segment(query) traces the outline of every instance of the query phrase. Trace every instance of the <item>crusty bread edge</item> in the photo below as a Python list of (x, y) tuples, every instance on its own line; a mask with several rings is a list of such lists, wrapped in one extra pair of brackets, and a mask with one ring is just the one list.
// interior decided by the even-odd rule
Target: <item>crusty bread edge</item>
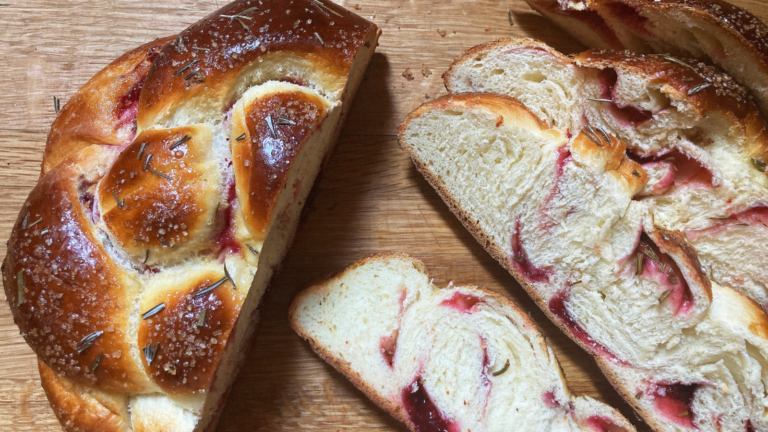
[[(586, 344), (576, 338), (572, 333), (549, 309), (545, 301), (517, 270), (513, 267), (500, 246), (494, 243), (486, 232), (481, 228), (477, 222), (472, 220), (453, 196), (440, 178), (432, 172), (414, 150), (407, 145), (403, 135), (412, 120), (418, 117), (423, 113), (440, 104), (450, 104), (453, 100), (462, 99), (468, 96), (494, 99), (515, 100), (509, 97), (488, 93), (490, 94), (457, 94), (444, 96), (425, 103), (409, 114), (398, 129), (398, 141), (400, 146), (411, 158), (416, 168), (424, 177), (448, 206), (450, 210), (473, 236), (481, 246), (509, 272), (551, 321), (573, 341), (592, 356), (611, 384), (630, 406), (655, 430), (659, 430), (663, 428), (659, 422), (655, 421), (653, 413), (647, 410), (636, 400), (632, 391), (624, 387), (617, 373), (613, 371), (611, 363), (593, 353)], [(530, 112), (527, 108), (518, 102), (517, 105)]]
[(350, 367), (348, 363), (337, 358), (319, 344), (299, 325), (296, 311), (299, 304), (304, 297), (317, 290), (322, 289), (333, 280), (341, 279), (349, 272), (367, 263), (385, 259), (405, 259), (413, 262), (419, 272), (426, 274), (426, 267), (423, 262), (406, 254), (398, 253), (383, 253), (385, 254), (372, 255), (359, 259), (340, 272), (324, 281), (316, 283), (298, 293), (291, 303), (288, 314), (290, 326), (300, 337), (308, 341), (314, 352), (326, 362), (343, 375), (359, 390), (378, 406), (393, 417), (404, 424), (411, 430), (416, 430), (415, 425), (411, 422), (401, 406), (386, 398), (380, 394), (372, 387), (355, 371)]
[[(417, 430), (415, 426), (408, 418), (401, 406), (385, 398), (369, 385), (365, 381), (358, 373), (351, 369), (348, 362), (340, 360), (319, 344), (298, 323), (296, 309), (305, 296), (325, 288), (331, 281), (343, 278), (349, 272), (361, 266), (372, 262), (393, 259), (400, 259), (410, 261), (418, 271), (424, 274), (431, 279), (424, 263), (416, 257), (402, 253), (382, 253), (367, 256), (357, 260), (340, 272), (329, 278), (314, 284), (297, 294), (290, 306), (288, 315), (291, 328), (302, 338), (307, 340), (314, 352), (343, 375), (359, 390), (379, 407), (413, 431)], [(538, 344), (551, 356), (560, 376), (565, 393), (576, 398), (569, 386), (557, 357), (551, 350), (535, 321), (515, 302), (504, 294), (484, 287), (471, 284), (463, 284), (455, 288), (475, 291), (498, 302), (503, 307), (511, 309), (527, 328), (521, 329), (534, 335)], [(602, 404), (606, 409), (612, 411), (615, 417), (611, 420), (624, 420), (623, 424), (617, 425), (625, 428), (629, 431), (635, 431), (634, 427), (618, 410), (607, 404)]]

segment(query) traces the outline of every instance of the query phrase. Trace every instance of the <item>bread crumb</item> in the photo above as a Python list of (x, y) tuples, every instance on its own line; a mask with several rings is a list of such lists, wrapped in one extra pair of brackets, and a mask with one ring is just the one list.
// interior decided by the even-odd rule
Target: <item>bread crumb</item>
[(430, 98), (430, 94), (428, 93), (426, 93), (424, 97), (426, 98), (424, 99), (428, 99)]
[(445, 37), (446, 35), (446, 31), (442, 29), (437, 29), (437, 32), (441, 37)]
[(413, 75), (410, 70), (409, 68), (406, 68), (402, 74), (403, 77), (410, 81), (414, 79)]
[(354, 8), (357, 10), (360, 10), (361, 9), (359, 4), (355, 4)]
[(432, 71), (424, 64), (422, 64), (421, 68), (421, 72), (424, 77), (429, 77), (432, 73)]
[(486, 28), (485, 31), (486, 32), (490, 32), (491, 29), (490, 28)]

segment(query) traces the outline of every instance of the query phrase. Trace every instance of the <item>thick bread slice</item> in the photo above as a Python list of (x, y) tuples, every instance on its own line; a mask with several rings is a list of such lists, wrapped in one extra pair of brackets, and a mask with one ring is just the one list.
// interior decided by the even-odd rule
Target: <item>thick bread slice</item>
[(400, 127), (399, 140), (421, 172), (475, 237), (520, 283), (550, 318), (594, 357), (613, 384), (650, 426), (657, 430), (672, 431), (768, 430), (765, 414), (768, 353), (765, 313), (752, 301), (729, 288), (710, 283), (682, 233), (656, 226), (648, 203), (634, 199), (649, 178), (641, 165), (626, 157), (622, 141), (580, 133), (573, 138), (536, 120), (535, 116), (516, 100), (494, 94), (458, 94), (436, 99), (413, 111)]
[(449, 286), (441, 290), (432, 284), (423, 263), (407, 255), (385, 254), (361, 259), (333, 278), (310, 287), (297, 296), (290, 308), (290, 322), (295, 331), (309, 342), (318, 354), (348, 378), (371, 399), (413, 431), (423, 432), (496, 431), (633, 431), (634, 427), (615, 410), (590, 398), (573, 396), (568, 389), (557, 360), (533, 322), (515, 303), (498, 293), (475, 286)]
[(721, 67), (749, 89), (764, 114), (768, 114), (768, 26), (746, 10), (722, 0), (526, 0), (531, 7), (548, 17), (592, 48), (628, 50), (639, 53), (665, 53), (708, 61)]
[(651, 206), (657, 226), (683, 231), (716, 282), (736, 288), (765, 307), (768, 303), (768, 179), (765, 172), (768, 129), (756, 107), (730, 77), (698, 62), (679, 58), (590, 51), (569, 58), (540, 42), (528, 39), (494, 41), (470, 49), (451, 66), (444, 76), (446, 86), (451, 92), (488, 91), (516, 97), (547, 123), (575, 134), (589, 125), (598, 136), (604, 131), (626, 142), (630, 157), (642, 164), (650, 179), (641, 195)]

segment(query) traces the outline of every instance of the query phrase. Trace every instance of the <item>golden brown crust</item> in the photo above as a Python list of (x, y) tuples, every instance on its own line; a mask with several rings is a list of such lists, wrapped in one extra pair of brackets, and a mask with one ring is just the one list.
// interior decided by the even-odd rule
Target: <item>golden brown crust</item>
[[(27, 342), (41, 359), (58, 373), (64, 374), (73, 381), (107, 390), (138, 391), (145, 388), (147, 378), (136, 366), (127, 340), (130, 305), (125, 302), (126, 294), (138, 292), (138, 284), (126, 270), (114, 262), (102, 243), (92, 222), (93, 191), (88, 188), (97, 180), (96, 173), (105, 169), (115, 156), (115, 150), (102, 146), (93, 146), (85, 149), (44, 176), (30, 194), (11, 233), (3, 274), (5, 292), (15, 320)], [(85, 338), (90, 335), (96, 336), (90, 345)], [(93, 370), (100, 355), (99, 366)]]
[(168, 261), (168, 252), (174, 247), (174, 256), (180, 256), (179, 248), (197, 251), (212, 247), (215, 214), (220, 201), (220, 180), (218, 170), (218, 159), (211, 149), (212, 138), (210, 129), (205, 125), (194, 125), (170, 129), (149, 130), (143, 133), (119, 155), (99, 185), (99, 206), (105, 223), (118, 245), (144, 264), (152, 264)]
[(127, 402), (124, 396), (103, 393), (95, 394), (63, 377), (59, 376), (42, 361), (38, 361), (39, 370), (42, 386), (57, 418), (66, 432), (126, 432), (130, 430), (130, 420), (127, 410)]
[[(223, 267), (221, 271), (195, 274), (164, 289), (164, 293), (157, 294), (142, 302), (144, 312), (162, 303), (164, 307), (162, 311), (143, 320), (139, 324), (138, 341), (139, 347), (151, 347), (154, 354), (149, 365), (146, 353), (142, 360), (146, 372), (159, 387), (169, 394), (185, 394), (206, 390), (218, 365), (218, 361), (237, 319), (244, 299), (229, 280), (224, 280), (225, 275)], [(205, 290), (220, 283), (217, 288), (200, 295)]]
[(136, 132), (135, 123), (138, 98), (151, 63), (162, 47), (173, 38), (167, 37), (152, 41), (126, 53), (108, 65), (87, 82), (66, 104), (53, 122), (48, 137), (42, 164), (41, 176), (83, 148), (93, 144), (114, 145), (124, 145), (132, 140)]
[(368, 34), (376, 30), (375, 25), (331, 2), (310, 0), (297, 0), (288, 9), (281, 0), (248, 1), (242, 0), (228, 5), (180, 33), (177, 38), (166, 46), (151, 67), (140, 99), (138, 127), (142, 130), (171, 114), (178, 106), (198, 98), (205, 98), (207, 105), (222, 112), (227, 110), (237, 95), (235, 85), (249, 73), (248, 67), (270, 58), (283, 58), (296, 64), (303, 64), (299, 68), (311, 69), (323, 77), (313, 82), (304, 82), (308, 77), (282, 71), (268, 72), (259, 78), (261, 83), (267, 80), (284, 80), (302, 85), (316, 86), (325, 91), (334, 92), (344, 88), (353, 59)]
[(308, 138), (327, 115), (327, 103), (317, 95), (298, 91), (278, 92), (254, 100), (233, 116), (232, 137), (232, 153), (239, 201), (243, 206), (244, 218), (252, 235), (260, 239), (264, 236), (268, 223), (273, 217), (272, 213), (278, 197), (285, 187), (294, 185), (286, 185), (289, 167)]

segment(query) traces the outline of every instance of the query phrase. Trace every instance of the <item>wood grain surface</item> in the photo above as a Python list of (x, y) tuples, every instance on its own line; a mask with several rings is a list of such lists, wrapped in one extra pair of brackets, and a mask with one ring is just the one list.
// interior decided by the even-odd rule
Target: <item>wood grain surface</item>
[[(424, 260), (437, 283), (475, 283), (506, 293), (530, 311), (554, 349), (572, 389), (618, 407), (632, 421), (647, 431), (604, 379), (592, 359), (547, 320), (509, 274), (486, 253), (452, 215), (396, 144), (396, 129), (403, 117), (424, 101), (445, 93), (440, 76), (455, 57), (470, 46), (502, 37), (527, 36), (538, 38), (569, 54), (584, 48), (520, 0), (446, 1), (344, 0), (340, 3), (377, 23), (383, 32), (377, 52), (367, 72), (334, 155), (317, 183), (294, 245), (265, 299), (263, 324), (234, 387), (218, 431), (329, 431), (352, 430), (405, 431), (404, 427), (386, 415), (319, 358), (288, 328), (287, 307), (293, 295), (313, 281), (338, 271), (359, 257), (378, 252), (393, 251), (410, 253)], [(94, 74), (125, 51), (153, 39), (178, 32), (227, 2), (210, 0), (6, 0), (12, 4), (0, 7), (0, 237), (6, 240), (25, 198), (38, 179), (40, 161), (49, 126), (54, 118), (53, 95), (65, 102)], [(20, 336), (5, 301), (0, 306), (0, 431), (55, 431), (60, 429), (40, 386), (34, 355)], [(733, 0), (767, 20), (768, 6), (763, 0)], [(0, 256), (5, 257), (6, 245), (2, 241)], [(512, 11), (514, 26), (508, 22), (508, 11)], [(409, 68), (412, 78), (403, 75)]]

